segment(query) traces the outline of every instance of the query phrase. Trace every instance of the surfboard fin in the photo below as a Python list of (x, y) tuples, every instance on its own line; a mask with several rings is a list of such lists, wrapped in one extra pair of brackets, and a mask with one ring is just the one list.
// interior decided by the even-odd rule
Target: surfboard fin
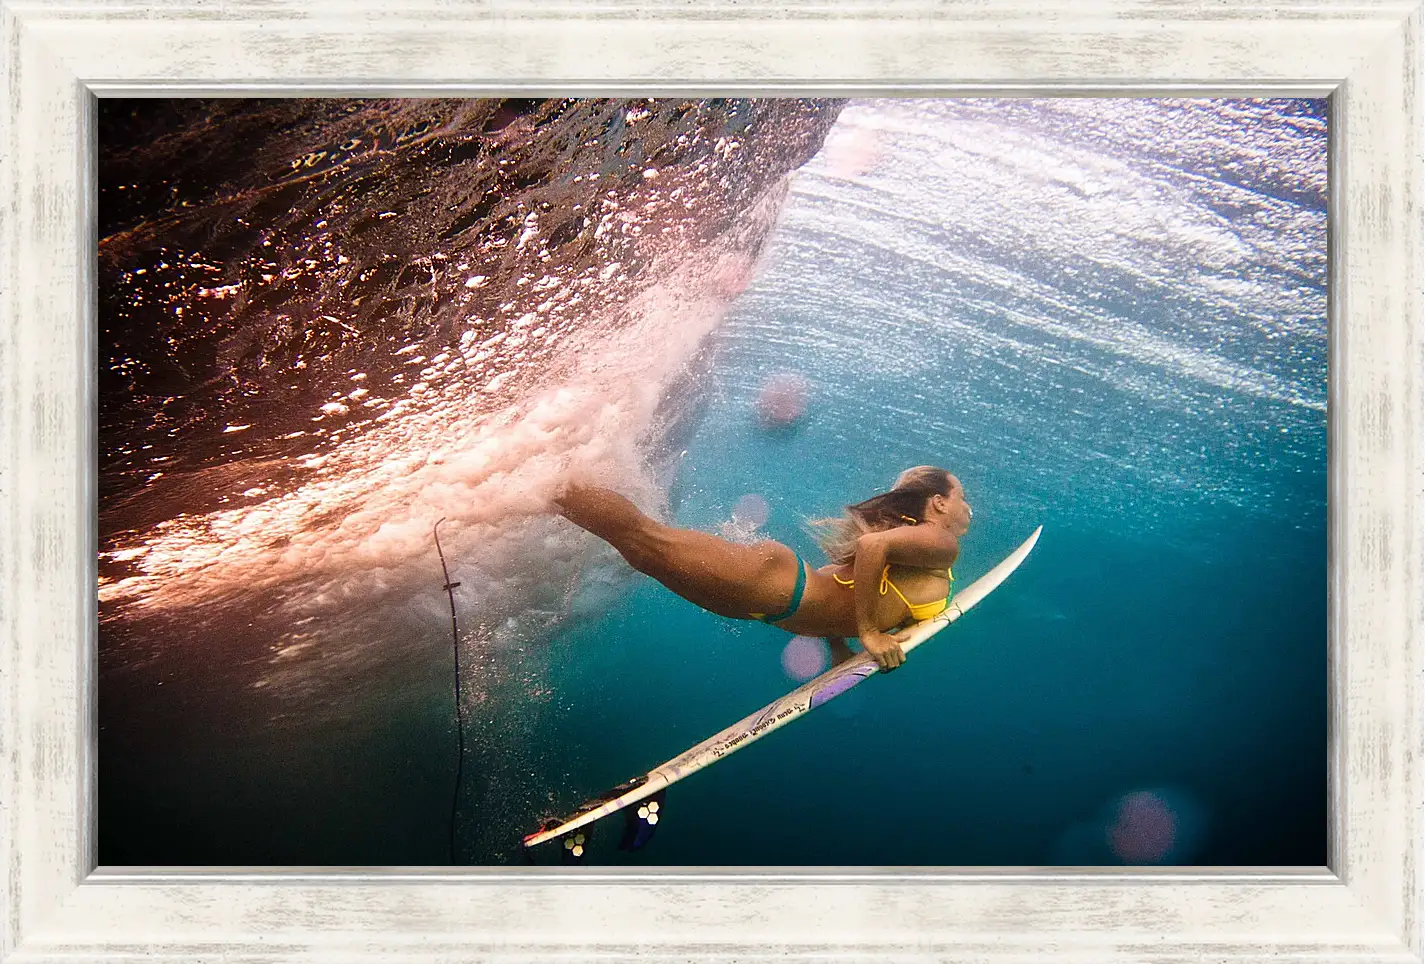
[(663, 806), (666, 792), (665, 788), (625, 810), (625, 826), (619, 849), (629, 851), (641, 849), (651, 838), (664, 812)]
[(590, 834), (590, 830), (580, 829), (565, 835), (561, 840), (561, 862), (567, 865), (582, 864), (586, 855), (588, 841)]

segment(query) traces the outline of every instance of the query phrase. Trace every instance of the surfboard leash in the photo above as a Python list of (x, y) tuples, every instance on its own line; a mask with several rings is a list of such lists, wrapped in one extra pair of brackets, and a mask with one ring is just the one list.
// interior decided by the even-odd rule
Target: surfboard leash
[(438, 527), (446, 518), (442, 517), (432, 529), (444, 577), (443, 589), (447, 592), (450, 606), (454, 660), (456, 721), (457, 725), (458, 755), (456, 775), (453, 793), (450, 820), (450, 857), (452, 865), (457, 863), (456, 842), (456, 821), (460, 791), (463, 781), (463, 767), (465, 756), (463, 699), (460, 662), (459, 641), (453, 590), (462, 584), (451, 581), (438, 534)]

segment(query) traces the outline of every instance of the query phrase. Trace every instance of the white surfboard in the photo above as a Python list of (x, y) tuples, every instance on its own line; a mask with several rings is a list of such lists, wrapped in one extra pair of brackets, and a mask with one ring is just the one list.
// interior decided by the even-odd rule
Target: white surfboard
[[(524, 838), (525, 848), (568, 834), (651, 796), (788, 723), (846, 691), (879, 670), (873, 656), (863, 652), (811, 680), (762, 709), (746, 717), (644, 775), (594, 797), (565, 820), (548, 822), (544, 828)], [(901, 645), (906, 654), (960, 617), (1000, 585), (1028, 556), (1043, 529), (1040, 525), (1025, 542), (989, 572), (953, 596), (945, 611), (912, 627)]]

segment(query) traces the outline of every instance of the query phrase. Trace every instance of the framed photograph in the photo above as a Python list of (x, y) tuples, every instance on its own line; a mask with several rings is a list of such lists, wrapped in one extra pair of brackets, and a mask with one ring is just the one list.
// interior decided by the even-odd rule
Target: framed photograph
[(1419, 960), (1421, 519), (1420, 3), (1314, 4), (1237, 15), (1199, 4), (892, 3), (872, 7), (469, 4), (33, 5), (4, 2), (4, 341), (0, 675), (4, 882), (0, 958), (555, 960), (1226, 958)]

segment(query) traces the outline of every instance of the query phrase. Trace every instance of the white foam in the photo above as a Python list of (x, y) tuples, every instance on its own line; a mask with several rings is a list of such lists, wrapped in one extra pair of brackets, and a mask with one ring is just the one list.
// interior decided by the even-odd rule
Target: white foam
[(271, 496), (239, 506), (167, 520), (114, 546), (106, 558), (129, 565), (132, 574), (105, 581), (99, 593), (109, 612), (164, 612), (261, 600), (268, 618), (287, 625), (279, 645), (286, 674), (294, 662), (295, 619), (316, 619), (325, 639), (350, 628), (338, 651), (344, 661), (376, 657), (363, 640), (388, 647), (414, 626), (437, 627), (449, 616), (431, 530), (439, 518), (442, 547), (465, 607), (473, 607), (481, 621), (517, 619), (520, 633), (529, 630), (530, 613), (567, 611), (572, 580), (590, 558), (622, 567), (588, 535), (549, 513), (556, 488), (571, 473), (612, 486), (655, 509), (663, 500), (641, 448), (670, 378), (680, 371), (723, 314), (720, 300), (698, 296), (696, 279), (676, 279), (623, 307), (622, 326), (614, 333), (592, 323), (585, 332), (568, 335), (551, 381), (525, 377), (522, 358), (478, 391), (456, 377), (431, 386), (421, 402), (405, 401), (399, 417), (384, 418), (326, 453), (296, 459), (312, 473), (295, 486), (268, 485)]

